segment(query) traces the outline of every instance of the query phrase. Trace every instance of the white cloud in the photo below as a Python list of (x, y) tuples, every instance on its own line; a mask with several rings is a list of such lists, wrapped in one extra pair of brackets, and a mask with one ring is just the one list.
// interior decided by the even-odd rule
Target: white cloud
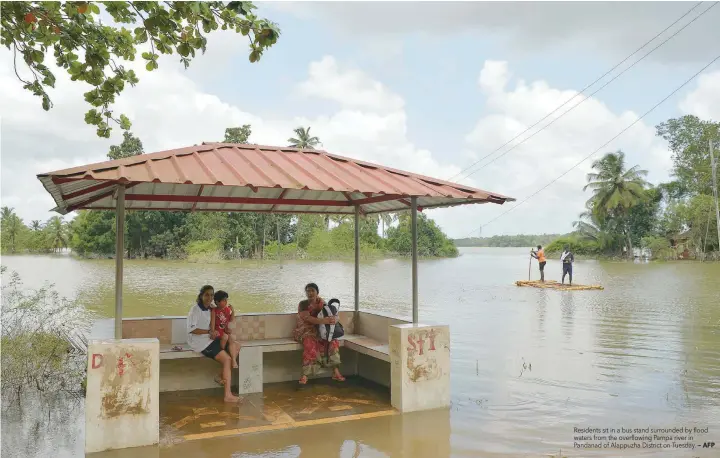
[(511, 75), (510, 75), (507, 62), (488, 60), (485, 63), (478, 79), (478, 84), (483, 90), (495, 92), (503, 90), (508, 82)]
[[(139, 85), (126, 90), (116, 103), (116, 111), (126, 113), (133, 121), (133, 132), (142, 140), (147, 153), (221, 139), (226, 126), (248, 123), (252, 125), (252, 141), (264, 144), (283, 145), (295, 126), (312, 126), (328, 151), (428, 175), (444, 177), (459, 172), (459, 167), (438, 163), (429, 151), (417, 147), (407, 139), (407, 116), (402, 98), (357, 69), (341, 67), (330, 55), (320, 61), (310, 63), (308, 79), (297, 86), (305, 96), (331, 99), (339, 104), (339, 110), (312, 119), (287, 116), (259, 117), (204, 91), (175, 66), (162, 64), (156, 72), (143, 72)], [(47, 218), (47, 211), (54, 205), (36, 178), (35, 174), (81, 164), (105, 160), (109, 145), (119, 143), (120, 131), (116, 128), (112, 140), (97, 139), (92, 127), (84, 125), (83, 114), (88, 108), (81, 95), (86, 89), (80, 85), (71, 83), (64, 72), (57, 71), (57, 88), (54, 92), (55, 109), (43, 113), (36, 98), (21, 90), (8, 66), (0, 69), (0, 106), (13, 108), (12, 112), (3, 108), (3, 151), (2, 188), (3, 200), (13, 203), (20, 215), (26, 220)], [(32, 167), (27, 166), (27, 157), (35, 160)], [(20, 205), (29, 199), (33, 205)], [(0, 54), (6, 62), (9, 56)]]
[(700, 75), (698, 79), (697, 87), (687, 95), (679, 105), (680, 109), (685, 113), (695, 115), (702, 119), (713, 120), (720, 123), (720, 70), (709, 73)]
[(318, 133), (325, 149), (336, 153), (409, 171), (446, 179), (461, 170), (456, 165), (440, 163), (428, 150), (416, 147), (407, 137), (407, 114), (404, 108), (404, 99), (360, 70), (340, 67), (333, 57), (326, 56), (319, 62), (310, 63), (309, 79), (299, 84), (298, 89), (304, 95), (335, 100), (340, 106), (340, 111), (328, 116), (323, 116), (313, 119), (297, 119), (301, 124), (313, 126), (313, 130)]
[(325, 56), (318, 62), (311, 62), (309, 72), (309, 78), (298, 85), (298, 90), (303, 96), (323, 98), (334, 101), (347, 108), (366, 109), (375, 112), (395, 112), (403, 108), (404, 102), (401, 97), (393, 93), (381, 83), (371, 78), (359, 70), (353, 69), (341, 69), (333, 56)]
[[(419, 33), (436, 37), (456, 36), (460, 40), (467, 40), (467, 34), (491, 34), (497, 41), (510, 43), (511, 49), (531, 52), (563, 46), (569, 46), (588, 54), (598, 51), (616, 56), (626, 55), (669, 26), (692, 8), (695, 3), (681, 2), (380, 2), (299, 2), (290, 4), (272, 2), (264, 5), (292, 14), (305, 21), (315, 18), (335, 29), (336, 33), (355, 36), (364, 42), (371, 37), (381, 36), (385, 39)], [(701, 44), (720, 42), (720, 27), (716, 27), (720, 10), (716, 7), (709, 11), (650, 56), (650, 60), (674, 63), (704, 61), (715, 56), (716, 47)], [(705, 1), (660, 38), (664, 39), (712, 5)]]
[[(632, 112), (614, 113), (600, 100), (592, 98), (578, 105), (586, 97), (581, 95), (540, 124), (526, 133), (521, 133), (567, 100), (578, 94), (576, 90), (564, 90), (553, 88), (543, 81), (529, 83), (519, 80), (511, 90), (510, 72), (506, 62), (486, 61), (478, 80), (479, 87), (487, 98), (487, 108), (492, 112), (479, 120), (466, 139), (478, 159), (490, 155), (467, 173), (478, 170), (472, 177), (481, 188), (500, 190), (521, 200), (535, 193), (551, 181), (570, 169), (637, 119), (638, 115)], [(486, 228), (485, 235), (496, 233), (539, 233), (571, 230), (571, 223), (583, 209), (583, 203), (589, 197), (581, 191), (593, 159), (598, 159), (603, 153), (620, 149), (626, 152), (628, 166), (639, 165), (651, 171), (650, 180), (666, 179), (670, 164), (670, 159), (665, 145), (655, 135), (654, 129), (641, 121), (619, 138), (520, 207)], [(475, 221), (462, 236), (467, 234), (516, 204), (512, 203), (500, 208), (485, 205), (481, 210), (459, 210), (457, 218)], [(517, 135), (520, 137), (496, 153), (491, 152)], [(554, 119), (558, 120), (531, 138), (531, 135)], [(559, 115), (576, 105), (575, 109), (559, 119)], [(468, 212), (465, 217), (459, 216), (461, 212)]]

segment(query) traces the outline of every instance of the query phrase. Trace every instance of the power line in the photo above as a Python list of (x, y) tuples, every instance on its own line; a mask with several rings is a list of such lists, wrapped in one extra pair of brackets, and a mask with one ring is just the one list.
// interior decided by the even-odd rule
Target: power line
[[(679, 18), (632, 53), (601, 76), (539, 120), (505, 143), (450, 178), (446, 181), (449, 181), (462, 174), (484, 160), (502, 149), (526, 133), (566, 105), (605, 77), (631, 58), (688, 15), (699, 6), (703, 2), (699, 2)], [(597, 90), (543, 127), (508, 150), (479, 169), (462, 178), (467, 178), (509, 152), (526, 141), (533, 137), (584, 102), (618, 78), (682, 31), (700, 17), (706, 13), (719, 2), (715, 2), (708, 8), (665, 40), (610, 80)]]
[[(558, 120), (602, 90), (626, 72), (632, 68), (681, 32), (690, 25), (718, 4), (720, 2), (715, 2), (709, 7), (662, 42), (656, 46), (632, 64), (581, 101), (526, 138), (517, 143), (500, 155), (487, 162), (481, 167), (465, 176), (466, 179), (504, 156), (553, 124)], [(488, 157), (489, 155), (484, 156)]]
[(720, 2), (715, 2), (691, 21), (678, 30), (673, 34), (617, 75), (584, 99), (538, 130), (531, 135), (510, 148), (502, 154), (494, 158), (475, 171), (467, 175), (465, 178), (469, 177), (501, 158), (522, 144), (553, 124), (562, 117), (603, 89), (623, 74), (678, 34), (702, 16), (719, 3)]
[[(561, 178), (566, 175), (605, 147), (647, 116), (688, 84), (704, 71), (720, 59), (720, 54), (711, 61), (668, 95), (608, 141), (592, 152), (566, 171), (535, 192), (516, 204), (516, 205), (492, 219), (480, 227), (480, 229), (509, 213), (556, 182)], [(471, 236), (477, 229), (470, 233), (467, 237)]]

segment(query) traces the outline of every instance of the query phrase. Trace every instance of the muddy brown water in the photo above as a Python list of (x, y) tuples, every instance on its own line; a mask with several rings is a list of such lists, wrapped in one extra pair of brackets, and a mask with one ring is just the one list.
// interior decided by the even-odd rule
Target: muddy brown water
[[(452, 407), (448, 410), (400, 415), (240, 436), (180, 442), (165, 434), (163, 447), (102, 454), (101, 457), (326, 457), (554, 456), (621, 456), (651, 454), (655, 456), (718, 456), (720, 437), (720, 264), (599, 262), (578, 259), (574, 270), (576, 283), (605, 285), (605, 291), (558, 291), (516, 287), (513, 282), (527, 278), (528, 249), (464, 249), (457, 259), (421, 261), (420, 270), (420, 320), (449, 323), (451, 331), (452, 359)], [(126, 260), (125, 283), (125, 316), (186, 315), (198, 287), (207, 283), (229, 292), (232, 304), (241, 312), (290, 311), (295, 308), (306, 282), (318, 282), (323, 297), (339, 297), (343, 308), (352, 308), (353, 265), (345, 262), (237, 262), (209, 265), (179, 262)], [(28, 399), (21, 415), (14, 410), (3, 411), (2, 456), (67, 457), (83, 456), (83, 409), (61, 399), (50, 400), (50, 406)], [(77, 299), (106, 317), (113, 313), (114, 261), (85, 261), (66, 256), (4, 256), (1, 264), (19, 273), (27, 287), (36, 288), (50, 281), (61, 295)], [(699, 444), (715, 441), (715, 449), (623, 450), (592, 451), (573, 449), (573, 428), (663, 428), (680, 426), (709, 428), (693, 440)], [(361, 309), (411, 317), (410, 269), (408, 260), (365, 261), (361, 268)], [(550, 259), (546, 268), (546, 278), (559, 280), (560, 262)]]

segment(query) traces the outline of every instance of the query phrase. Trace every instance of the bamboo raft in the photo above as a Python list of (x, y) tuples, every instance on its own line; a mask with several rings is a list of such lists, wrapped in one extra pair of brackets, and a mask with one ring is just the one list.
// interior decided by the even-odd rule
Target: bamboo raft
[(585, 285), (575, 284), (571, 285), (567, 284), (562, 284), (556, 281), (550, 280), (543, 282), (538, 280), (532, 281), (527, 281), (521, 280), (516, 282), (516, 286), (526, 286), (538, 288), (551, 289), (566, 291), (589, 290), (604, 290), (604, 287), (600, 285)]

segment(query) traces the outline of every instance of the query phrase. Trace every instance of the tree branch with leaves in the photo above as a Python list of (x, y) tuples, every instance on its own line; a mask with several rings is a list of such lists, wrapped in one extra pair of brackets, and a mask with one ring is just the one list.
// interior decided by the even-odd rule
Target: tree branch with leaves
[[(15, 74), (25, 90), (40, 98), (44, 111), (54, 107), (47, 89), (55, 87), (56, 76), (46, 63), (48, 55), (52, 51), (56, 66), (67, 71), (72, 81), (84, 81), (93, 88), (83, 95), (91, 107), (85, 114), (86, 123), (97, 127), (98, 137), (109, 138), (113, 123), (128, 131), (132, 124), (127, 116), (113, 113), (113, 105), (127, 85), (133, 86), (140, 81), (134, 71), (126, 68), (117, 61), (134, 61), (139, 46), (148, 43), (151, 50), (142, 53), (147, 72), (157, 69), (160, 54), (180, 56), (180, 60), (187, 68), (198, 51), (204, 53), (207, 47), (207, 35), (219, 29), (233, 31), (249, 38), (249, 62), (257, 62), (268, 48), (275, 44), (281, 32), (277, 25), (252, 13), (256, 7), (250, 2), (189, 1), (183, 2), (118, 1), (114, 2), (4, 2), (1, 11), (1, 24), (0, 43), (12, 52)], [(102, 8), (113, 19), (114, 25), (105, 25), (100, 18)], [(18, 69), (18, 56), (30, 72), (28, 77), (22, 77)], [(133, 32), (122, 25), (135, 25)]]

